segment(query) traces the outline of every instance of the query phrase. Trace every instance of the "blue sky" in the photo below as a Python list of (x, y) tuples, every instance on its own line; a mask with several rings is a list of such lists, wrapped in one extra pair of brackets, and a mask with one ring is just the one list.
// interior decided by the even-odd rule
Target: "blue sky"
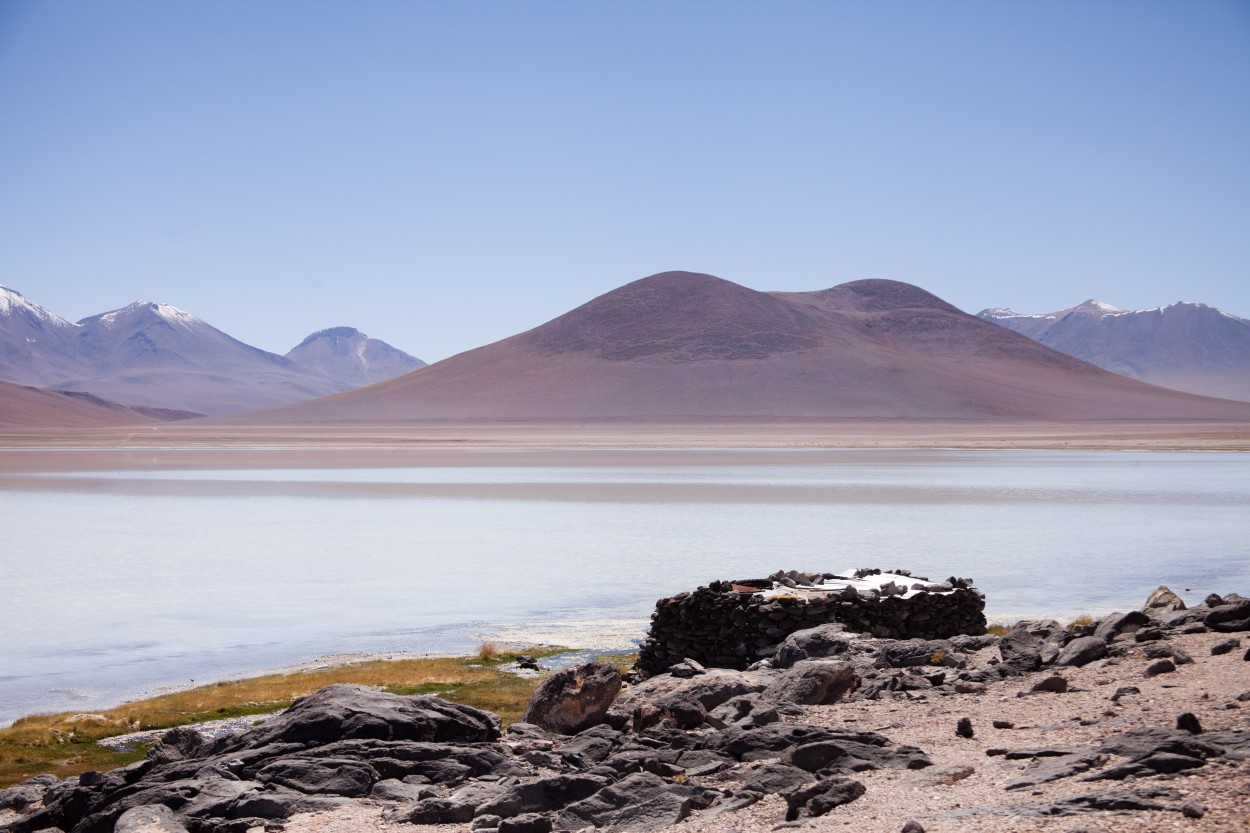
[(384, 2), (3, 0), (0, 4), (0, 282), (72, 320), (142, 299), (172, 303), (257, 346), (283, 353), (313, 329), (350, 324), (430, 361), (527, 329), (630, 280), (670, 268), (704, 271), (762, 290), (813, 290), (864, 277), (914, 282), (972, 313), (989, 305), (1048, 312), (1091, 297), (1132, 309), (1195, 299), (1250, 318), (1250, 2), (1101, 2), (733, 2)]

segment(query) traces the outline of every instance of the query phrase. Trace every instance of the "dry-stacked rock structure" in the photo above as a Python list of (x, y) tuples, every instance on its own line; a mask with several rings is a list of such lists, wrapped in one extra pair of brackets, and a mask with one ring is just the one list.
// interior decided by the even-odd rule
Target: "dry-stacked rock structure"
[(952, 578), (936, 583), (901, 570), (858, 569), (841, 573), (779, 572), (766, 579), (715, 582), (657, 602), (648, 638), (641, 645), (637, 668), (644, 676), (660, 673), (688, 658), (705, 665), (743, 669), (760, 659), (772, 657), (783, 640), (793, 632), (831, 623), (841, 623), (847, 630), (890, 639), (942, 639), (961, 634), (985, 635), (984, 596), (972, 586), (972, 579)]

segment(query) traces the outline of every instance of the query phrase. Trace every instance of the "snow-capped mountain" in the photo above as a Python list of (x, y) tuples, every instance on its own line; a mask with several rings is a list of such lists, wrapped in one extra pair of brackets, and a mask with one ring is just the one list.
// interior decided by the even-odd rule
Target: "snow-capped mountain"
[(380, 340), (371, 338), (352, 327), (335, 327), (313, 333), (285, 355), (287, 359), (302, 369), (345, 383), (350, 388), (359, 387), (383, 381), (425, 367), (426, 363)]
[(1185, 302), (1144, 310), (1124, 310), (1093, 299), (1068, 309), (1045, 314), (1022, 314), (1006, 308), (984, 309), (977, 317), (1002, 325), (1050, 347), (1119, 374), (1171, 388), (1211, 396), (1250, 401), (1250, 321), (1204, 304)]
[[(47, 389), (88, 393), (128, 405), (217, 414), (245, 411), (338, 393), (362, 385), (359, 371), (338, 375), (335, 365), (301, 365), (286, 358), (242, 343), (192, 314), (164, 303), (138, 302), (72, 324), (23, 297), (20, 293), (0, 287), (0, 379)], [(393, 356), (372, 364), (378, 374), (387, 366), (398, 367), (403, 361)], [(377, 342), (398, 356), (422, 364), (398, 350)]]
[(41, 385), (44, 379), (77, 372), (80, 366), (72, 354), (72, 339), (76, 326), (30, 301), (16, 291), (0, 286), (0, 378), (21, 384)]

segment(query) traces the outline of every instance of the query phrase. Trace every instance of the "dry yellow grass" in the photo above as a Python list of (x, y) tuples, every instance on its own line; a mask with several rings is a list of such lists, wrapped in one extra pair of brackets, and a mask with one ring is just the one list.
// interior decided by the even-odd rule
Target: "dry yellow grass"
[[(240, 680), (225, 681), (125, 704), (88, 715), (69, 713), (29, 716), (0, 731), (0, 788), (48, 771), (63, 778), (90, 769), (109, 769), (143, 757), (143, 752), (117, 753), (96, 744), (102, 738), (144, 729), (159, 729), (228, 717), (267, 713), (284, 709), (297, 697), (311, 693), (333, 683), (357, 683), (399, 694), (432, 694), (499, 714), (506, 724), (516, 721), (524, 710), (540, 677), (521, 677), (498, 670), (497, 665), (513, 660), (517, 653), (492, 646), (489, 659), (484, 651), (471, 658), (426, 658), (396, 661), (372, 661), (288, 674), (275, 674)], [(549, 656), (563, 649), (544, 647), (522, 651), (537, 656)], [(619, 658), (618, 663), (633, 663), (633, 656)]]

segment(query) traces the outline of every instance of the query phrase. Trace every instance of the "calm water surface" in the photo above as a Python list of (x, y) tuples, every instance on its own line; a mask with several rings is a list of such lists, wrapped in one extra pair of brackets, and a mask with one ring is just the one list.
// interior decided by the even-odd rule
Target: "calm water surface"
[(1211, 591), (1250, 591), (1250, 455), (1230, 453), (874, 451), (792, 455), (769, 454), (768, 463), (725, 465), (709, 450), (706, 465), (649, 465), (642, 450), (622, 466), (106, 472), (8, 477), (1, 493), (0, 724), (34, 711), (98, 708), (157, 687), (204, 681), (344, 652), (467, 652), (479, 639), (591, 625), (602, 645), (618, 646), (642, 635), (654, 599), (719, 578), (754, 577), (785, 568), (835, 571), (858, 566), (904, 567), (932, 578), (973, 576), (993, 617), (1062, 616), (1135, 607), (1161, 582), (1195, 603)]

